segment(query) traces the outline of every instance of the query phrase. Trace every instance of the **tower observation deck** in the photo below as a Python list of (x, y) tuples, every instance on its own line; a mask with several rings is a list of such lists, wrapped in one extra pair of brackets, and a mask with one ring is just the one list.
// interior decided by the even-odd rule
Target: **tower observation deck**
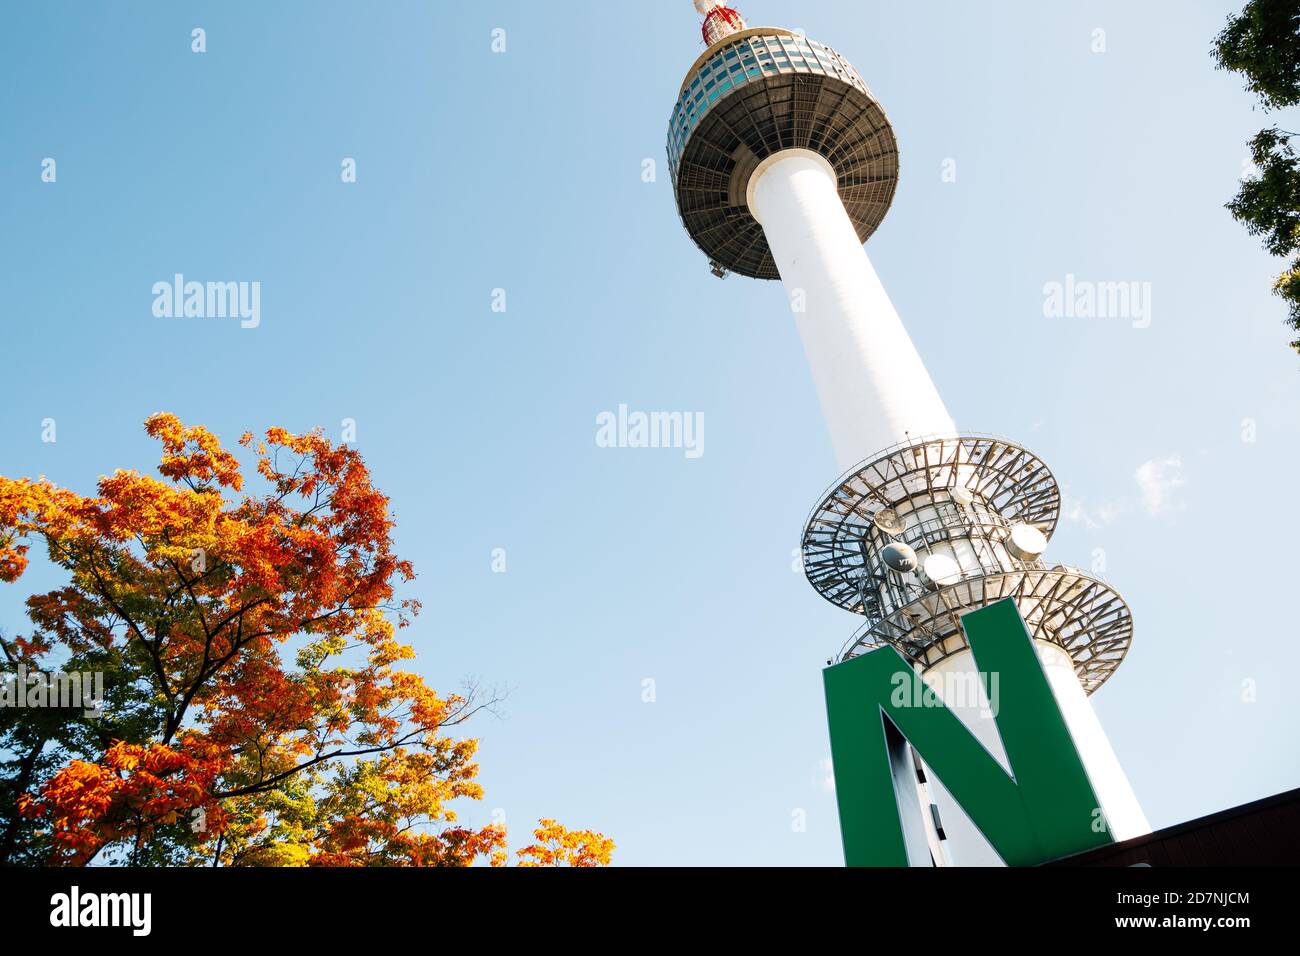
[(838, 193), (860, 242), (865, 242), (884, 218), (895, 193), (899, 157), (891, 124), (856, 70), (833, 49), (786, 30), (765, 27), (740, 29), (716, 41), (697, 60), (684, 82), (670, 125), (668, 147), (670, 172), (685, 229), (718, 269), (754, 278), (780, 279), (765, 232), (749, 208), (746, 189), (760, 164), (787, 149), (805, 149), (824, 157), (836, 171)]
[[(1150, 829), (1087, 697), (1113, 674), (1132, 644), (1133, 617), (1121, 595), (1094, 574), (1042, 559), (1059, 517), (1061, 492), (1045, 462), (1011, 440), (958, 431), (863, 247), (886, 215), (899, 180), (898, 146), (889, 119), (854, 67), (832, 48), (779, 27), (750, 27), (739, 13), (714, 0), (696, 0), (706, 47), (685, 76), (670, 122), (666, 152), (682, 224), (715, 273), (783, 280), (843, 475), (813, 508), (802, 537), (803, 564), (808, 581), (827, 600), (864, 618), (836, 657), (840, 662), (886, 644), (894, 646), (941, 695), (945, 678), (975, 675), (975, 664), (960, 624), (960, 616), (1007, 597), (1016, 601), (1115, 838), (1121, 841)], [(935, 860), (974, 864), (1000, 862), (940, 785), (935, 786), (947, 839), (929, 827)], [(995, 756), (1007, 762), (985, 699), (972, 703), (946, 702)]]

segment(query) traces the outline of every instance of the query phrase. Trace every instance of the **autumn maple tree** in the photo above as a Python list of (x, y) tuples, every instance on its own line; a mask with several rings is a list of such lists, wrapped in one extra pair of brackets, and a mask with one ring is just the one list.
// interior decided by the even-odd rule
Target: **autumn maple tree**
[(554, 867), (566, 866), (585, 867), (607, 865), (615, 846), (613, 840), (593, 831), (571, 831), (550, 819), (541, 819), (539, 827), (533, 832), (536, 842), (519, 850), (520, 866), (531, 867), (549, 866)]
[[(125, 470), (99, 480), (96, 495), (85, 497), (47, 482), (0, 477), (0, 581), (15, 582), (23, 575), (35, 544), (69, 577), (66, 585), (26, 599), (31, 633), (0, 640), (0, 651), (8, 668), (102, 672), (106, 698), (98, 715), (55, 708), (0, 709), (0, 865), (123, 862), (139, 865), (460, 865), (507, 862), (504, 826), (462, 826), (451, 804), (459, 798), (480, 799), (474, 741), (450, 733), (494, 700), (476, 689), (443, 696), (400, 665), (415, 655), (396, 635), (420, 611), (417, 601), (396, 596), (415, 571), (392, 551), (389, 500), (375, 488), (360, 453), (317, 432), (301, 435), (272, 427), (260, 441), (247, 433), (239, 441), (256, 463), (260, 493), (245, 492), (241, 462), (208, 431), (160, 413), (146, 420), (146, 431), (162, 444), (161, 479)], [(605, 865), (614, 846), (607, 837), (542, 820), (533, 843), (516, 853), (520, 865)]]

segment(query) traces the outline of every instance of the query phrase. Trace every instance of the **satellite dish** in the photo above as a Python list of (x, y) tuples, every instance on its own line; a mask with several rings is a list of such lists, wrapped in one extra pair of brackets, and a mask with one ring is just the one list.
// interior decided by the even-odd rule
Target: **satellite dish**
[(964, 507), (968, 507), (974, 502), (974, 496), (972, 492), (963, 485), (954, 485), (949, 491), (953, 499), (960, 505)]
[(914, 571), (918, 566), (918, 559), (914, 550), (908, 545), (898, 542), (892, 542), (881, 550), (881, 556), (885, 563), (891, 570), (902, 573), (908, 573)]
[(1024, 522), (1012, 525), (1006, 544), (1008, 552), (1015, 558), (1022, 561), (1033, 561), (1038, 559), (1045, 550), (1048, 541), (1040, 529)]
[(888, 534), (895, 535), (900, 534), (906, 529), (906, 522), (899, 514), (892, 509), (885, 508), (876, 514), (873, 521), (878, 529)]
[(956, 560), (946, 554), (936, 553), (926, 557), (921, 567), (921, 575), (923, 582), (932, 588), (936, 588), (956, 583), (961, 578), (961, 570)]

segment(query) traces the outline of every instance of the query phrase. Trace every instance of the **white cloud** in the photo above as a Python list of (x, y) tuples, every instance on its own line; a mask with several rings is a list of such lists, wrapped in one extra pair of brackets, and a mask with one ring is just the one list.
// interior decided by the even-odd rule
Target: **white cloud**
[(1104, 503), (1094, 506), (1088, 506), (1084, 500), (1070, 496), (1068, 485), (1062, 491), (1062, 505), (1061, 516), (1065, 521), (1078, 523), (1089, 529), (1096, 529), (1113, 521), (1120, 513), (1121, 509), (1112, 503)]
[(1183, 507), (1178, 491), (1188, 483), (1183, 473), (1183, 462), (1179, 455), (1171, 455), (1165, 457), (1153, 459), (1142, 464), (1136, 470), (1135, 477), (1141, 493), (1143, 506), (1149, 514), (1155, 516), (1179, 510)]

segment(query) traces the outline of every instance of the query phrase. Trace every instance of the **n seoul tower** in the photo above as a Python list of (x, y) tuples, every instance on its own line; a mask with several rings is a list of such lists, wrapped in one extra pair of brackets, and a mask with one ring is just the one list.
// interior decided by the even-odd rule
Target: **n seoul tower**
[[(805, 576), (824, 599), (866, 618), (836, 657), (838, 663), (888, 643), (905, 656), (1004, 767), (1007, 760), (988, 708), (959, 617), (1002, 599), (1013, 598), (1025, 622), (1115, 840), (1129, 839), (1151, 829), (1087, 697), (1112, 675), (1132, 644), (1132, 613), (1119, 593), (1087, 571), (1043, 561), (1042, 556), (1059, 518), (1061, 495), (1053, 474), (1035, 454), (1006, 439), (958, 430), (863, 248), (889, 208), (898, 180), (898, 147), (890, 121), (853, 66), (833, 49), (786, 29), (748, 26), (739, 13), (715, 0), (693, 0), (703, 19), (704, 50), (687, 73), (671, 118), (666, 148), (680, 219), (716, 274), (781, 280), (786, 288), (840, 467), (845, 472), (812, 511), (801, 541)], [(1001, 861), (932, 775), (918, 797), (935, 803), (939, 812), (925, 814), (927, 835), (936, 864), (993, 865)], [(944, 688), (977, 686), (979, 699), (955, 700)]]

